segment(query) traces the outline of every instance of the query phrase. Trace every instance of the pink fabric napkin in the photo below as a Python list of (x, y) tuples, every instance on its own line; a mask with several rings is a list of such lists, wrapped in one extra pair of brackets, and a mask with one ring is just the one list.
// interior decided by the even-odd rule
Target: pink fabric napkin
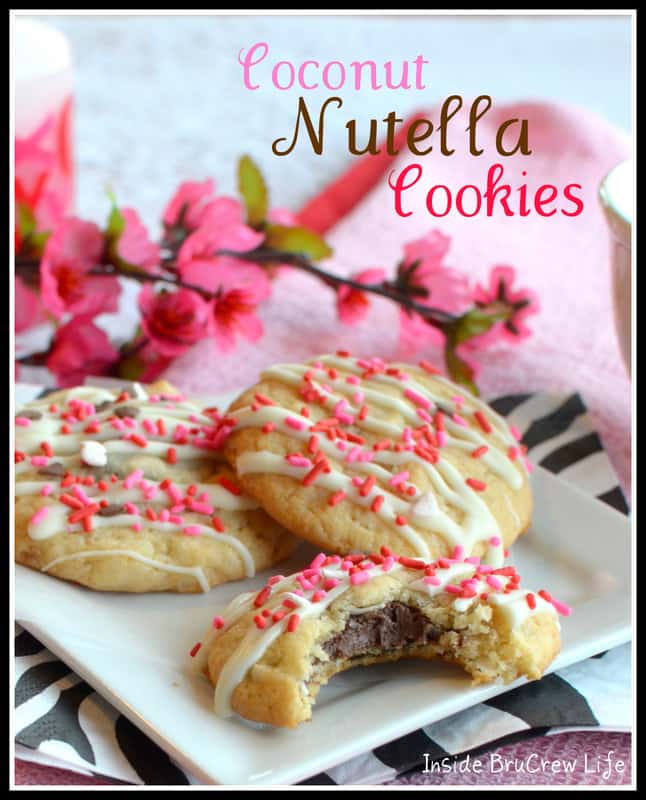
[[(528, 321), (535, 335), (515, 348), (504, 344), (480, 357), (483, 369), (478, 383), (484, 396), (516, 392), (581, 392), (626, 492), (630, 493), (631, 390), (616, 340), (611, 296), (610, 237), (596, 194), (606, 172), (629, 155), (629, 138), (601, 118), (579, 108), (535, 102), (493, 107), (478, 127), (478, 144), (485, 152), (477, 158), (468, 154), (466, 113), (453, 119), (449, 133), (455, 152), (451, 157), (439, 155), (439, 141), (431, 154), (421, 159), (405, 151), (389, 166), (397, 171), (413, 160), (423, 164), (423, 179), (404, 196), (412, 215), (403, 219), (394, 212), (393, 195), (384, 175), (357, 206), (325, 235), (336, 253), (327, 266), (345, 275), (370, 266), (383, 266), (392, 273), (405, 243), (435, 228), (453, 237), (447, 262), (476, 281), (485, 281), (491, 265), (512, 264), (517, 270), (518, 284), (537, 290), (543, 309)], [(233, 353), (216, 353), (211, 342), (202, 342), (174, 363), (165, 376), (190, 393), (212, 394), (243, 387), (254, 381), (261, 370), (272, 363), (298, 360), (344, 347), (357, 355), (379, 355), (387, 359), (399, 357), (397, 309), (388, 301), (376, 299), (369, 317), (357, 327), (342, 327), (336, 316), (334, 294), (317, 280), (295, 271), (284, 271), (275, 282), (273, 295), (260, 312), (267, 333), (256, 343), (241, 342)], [(506, 181), (516, 188), (527, 181), (534, 189), (543, 183), (583, 185), (584, 212), (578, 217), (552, 216), (505, 217), (500, 213), (465, 218), (453, 213), (441, 219), (432, 218), (425, 209), (425, 195), (432, 184), (445, 184), (455, 190), (466, 184), (484, 185), (489, 166), (503, 162)], [(528, 119), (531, 156), (500, 157), (494, 148), (495, 132), (502, 121), (515, 117)], [(439, 351), (427, 346), (418, 356), (442, 361)], [(440, 119), (436, 108), (427, 115), (434, 121)]]

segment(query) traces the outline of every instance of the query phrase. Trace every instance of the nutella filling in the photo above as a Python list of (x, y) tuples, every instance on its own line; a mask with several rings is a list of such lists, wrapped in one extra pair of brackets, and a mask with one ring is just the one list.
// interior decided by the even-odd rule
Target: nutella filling
[(415, 645), (423, 645), (433, 641), (437, 641), (443, 632), (442, 628), (430, 621), (421, 611), (397, 601), (385, 605), (380, 609), (350, 616), (343, 631), (337, 634), (323, 644), (323, 648), (331, 659), (347, 659), (363, 655), (373, 650), (388, 651)]

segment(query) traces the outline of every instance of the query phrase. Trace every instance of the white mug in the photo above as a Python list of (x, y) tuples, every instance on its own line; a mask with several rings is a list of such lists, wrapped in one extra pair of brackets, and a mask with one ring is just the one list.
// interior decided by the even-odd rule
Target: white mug
[(631, 233), (633, 213), (633, 161), (624, 161), (611, 170), (602, 182), (599, 191), (600, 200), (612, 233), (612, 282), (613, 300), (616, 331), (623, 359), (629, 374), (631, 374), (631, 300), (632, 296), (631, 289), (632, 274), (631, 261)]

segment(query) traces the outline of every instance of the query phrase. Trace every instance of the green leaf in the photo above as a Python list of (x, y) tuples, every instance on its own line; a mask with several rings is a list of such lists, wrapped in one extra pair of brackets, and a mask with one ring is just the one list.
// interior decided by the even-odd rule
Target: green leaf
[(463, 315), (453, 324), (452, 337), (455, 346), (465, 342), (472, 338), (483, 334), (489, 331), (496, 323), (506, 320), (509, 315), (509, 310), (502, 310), (494, 312), (488, 312), (482, 309), (475, 307)]
[(333, 251), (322, 238), (312, 231), (303, 227), (292, 227), (277, 225), (268, 225), (265, 231), (265, 245), (275, 249), (306, 256), (316, 261), (330, 256)]
[(117, 368), (118, 373), (118, 377), (122, 378), (126, 380), (137, 381), (143, 373), (145, 368), (145, 362), (136, 354), (129, 357), (123, 358), (119, 361)]
[(113, 203), (107, 222), (105, 233), (106, 237), (112, 242), (118, 241), (125, 227), (125, 219), (117, 205)]
[(249, 156), (244, 155), (240, 159), (238, 166), (238, 188), (247, 210), (247, 221), (250, 226), (257, 226), (262, 224), (265, 219), (268, 208), (268, 191), (263, 177), (258, 167)]
[(474, 381), (474, 372), (467, 362), (462, 359), (457, 353), (453, 344), (447, 339), (445, 347), (445, 360), (450, 377), (456, 382), (464, 386), (475, 395), (479, 397), (479, 391)]
[(21, 239), (25, 239), (35, 232), (37, 224), (33, 211), (26, 205), (24, 203), (18, 202), (17, 207), (17, 218), (18, 228)]

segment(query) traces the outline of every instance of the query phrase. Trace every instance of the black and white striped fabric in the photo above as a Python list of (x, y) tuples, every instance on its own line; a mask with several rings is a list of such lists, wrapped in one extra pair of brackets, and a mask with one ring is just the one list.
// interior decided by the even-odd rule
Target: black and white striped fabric
[[(631, 730), (631, 646), (627, 644), (515, 689), (407, 735), (302, 782), (311, 785), (379, 784), (420, 766), (425, 753), (430, 760), (460, 756), (522, 737), (589, 727), (610, 730)], [(17, 626), (15, 644), (15, 740), (17, 757), (85, 773), (110, 777), (127, 783), (153, 785), (186, 785), (198, 782), (171, 761), (165, 753), (26, 631)], [(503, 396), (491, 402), (494, 408), (520, 429), (532, 460), (626, 514), (629, 510), (614, 472), (580, 396), (524, 395)], [(39, 395), (38, 387), (17, 385), (16, 406)]]

